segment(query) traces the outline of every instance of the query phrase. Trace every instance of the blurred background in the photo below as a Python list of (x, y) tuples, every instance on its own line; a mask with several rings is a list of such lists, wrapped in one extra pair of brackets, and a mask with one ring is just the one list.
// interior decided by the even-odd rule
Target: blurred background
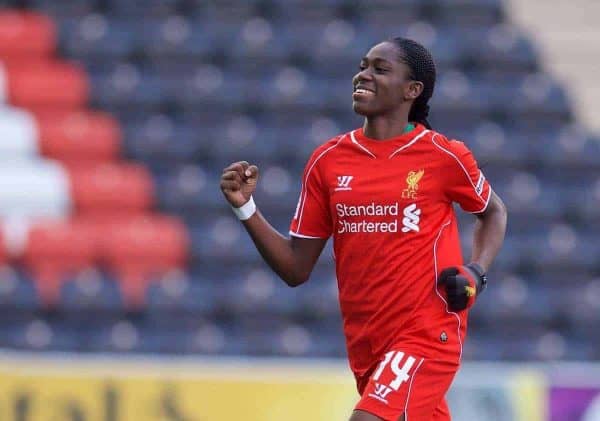
[[(331, 253), (326, 249), (308, 284), (290, 290), (269, 270), (224, 201), (217, 185), (223, 167), (236, 160), (251, 160), (262, 169), (256, 200), (262, 211), (281, 232), (287, 232), (299, 191), (302, 168), (314, 148), (334, 135), (354, 129), (362, 123), (351, 111), (351, 81), (361, 58), (372, 45), (391, 36), (408, 36), (430, 48), (439, 73), (430, 119), (435, 130), (466, 142), (510, 212), (507, 240), (489, 276), (491, 285), (472, 312), (464, 366), (449, 396), (456, 420), (600, 420), (600, 274), (600, 227), (600, 118), (594, 107), (600, 92), (599, 2), (591, 0), (121, 0), (3, 0), (0, 12), (0, 311), (0, 419), (48, 420), (48, 407), (62, 420), (247, 420), (346, 419), (357, 397), (346, 361)], [(472, 217), (460, 216), (466, 257), (470, 254)], [(139, 411), (146, 401), (153, 410)]]

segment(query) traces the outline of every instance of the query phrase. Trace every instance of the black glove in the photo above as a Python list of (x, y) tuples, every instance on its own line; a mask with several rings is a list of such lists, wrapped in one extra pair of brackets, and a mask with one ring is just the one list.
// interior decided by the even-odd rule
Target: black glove
[(461, 311), (470, 308), (474, 303), (477, 297), (485, 288), (487, 284), (487, 279), (484, 271), (477, 263), (470, 263), (464, 266), (449, 267), (443, 270), (438, 277), (438, 285), (443, 285), (446, 290), (448, 304), (451, 311)]

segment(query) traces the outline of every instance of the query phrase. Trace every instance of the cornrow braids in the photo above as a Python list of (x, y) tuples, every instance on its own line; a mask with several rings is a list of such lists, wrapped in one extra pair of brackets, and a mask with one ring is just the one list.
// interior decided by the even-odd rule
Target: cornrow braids
[(436, 69), (434, 61), (429, 51), (422, 45), (412, 40), (400, 37), (395, 37), (389, 41), (394, 43), (400, 51), (400, 60), (404, 63), (408, 65), (411, 70), (411, 79), (417, 81), (422, 82), (424, 87), (422, 92), (419, 97), (415, 99), (409, 114), (409, 121), (414, 121), (422, 124), (430, 130), (431, 126), (427, 120), (430, 109), (428, 103), (433, 94), (436, 77)]

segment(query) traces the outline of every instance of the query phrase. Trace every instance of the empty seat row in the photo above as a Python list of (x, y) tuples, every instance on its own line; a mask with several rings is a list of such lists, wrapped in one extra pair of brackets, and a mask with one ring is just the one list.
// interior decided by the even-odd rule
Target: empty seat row
[(84, 161), (66, 168), (49, 160), (40, 160), (4, 164), (0, 170), (0, 216), (6, 218), (65, 217), (74, 212), (81, 212), (85, 214), (126, 214), (147, 211), (154, 202), (154, 187), (152, 179), (147, 169), (137, 164), (111, 164), (107, 163), (89, 166)]
[[(345, 357), (345, 350), (339, 329), (323, 329), (322, 325), (303, 325), (291, 322), (255, 319), (254, 323), (213, 322), (201, 320), (189, 325), (181, 323), (157, 327), (152, 320), (115, 318), (74, 322), (65, 320), (49, 321), (37, 318), (28, 318), (0, 328), (0, 346), (37, 351), (51, 350), (88, 352), (93, 351), (125, 353), (129, 352), (210, 355), (276, 355), (322, 357)], [(471, 339), (465, 344), (464, 355), (470, 359), (545, 361), (568, 358), (582, 360), (598, 358), (597, 339), (588, 340), (578, 333), (564, 334), (557, 329), (530, 325), (521, 327), (511, 326), (491, 332), (482, 332), (472, 329)]]
[(5, 250), (11, 261), (22, 263), (34, 280), (44, 304), (56, 304), (61, 284), (70, 277), (86, 272), (89, 268), (99, 264), (104, 265), (123, 281), (125, 301), (128, 305), (135, 306), (142, 301), (146, 285), (151, 280), (174, 269), (184, 268), (187, 260), (189, 242), (186, 228), (175, 218), (158, 215), (143, 215), (136, 217), (121, 217), (78, 219), (67, 222), (41, 222), (33, 224), (24, 230), (18, 230), (13, 224), (4, 226), (4, 240)]
[(249, 61), (259, 61), (265, 64), (290, 60), (302, 60), (317, 70), (325, 67), (336, 75), (336, 65), (340, 68), (355, 64), (377, 40), (381, 41), (396, 36), (415, 38), (429, 47), (440, 66), (445, 69), (453, 64), (466, 67), (475, 65), (482, 69), (498, 71), (502, 68), (513, 71), (537, 69), (535, 50), (516, 27), (507, 24), (495, 25), (491, 23), (462, 25), (452, 22), (440, 26), (426, 20), (404, 19), (404, 25), (388, 11), (386, 20), (381, 17), (386, 11), (380, 9), (376, 20), (368, 21), (369, 12), (357, 22), (332, 17), (328, 20), (297, 20), (280, 24), (261, 17), (252, 16), (241, 22), (218, 19), (189, 18), (183, 15), (175, 15), (157, 19), (113, 19), (103, 14), (92, 14), (84, 17), (64, 20), (61, 26), (64, 32), (60, 43), (70, 56), (83, 59), (91, 65), (104, 63), (102, 59), (121, 60), (134, 56), (153, 62), (163, 63), (174, 60), (197, 61), (202, 58), (228, 62), (240, 66), (247, 66)]
[(33, 113), (23, 109), (6, 106), (0, 108), (0, 130), (6, 140), (0, 146), (3, 160), (36, 160), (40, 155), (65, 162), (92, 163), (116, 160), (120, 150), (121, 136), (119, 125), (114, 118), (107, 114), (100, 112), (79, 111), (69, 112), (50, 110)]
[(339, 331), (309, 330), (305, 327), (294, 323), (266, 321), (263, 327), (229, 323), (223, 324), (201, 321), (189, 326), (174, 324), (161, 328), (155, 327), (153, 321), (120, 319), (82, 320), (78, 323), (63, 320), (49, 321), (38, 318), (31, 318), (15, 322), (7, 326), (0, 325), (0, 346), (38, 351), (57, 350), (61, 351), (98, 352), (119, 352), (236, 355), (275, 355), (332, 357), (345, 355)]
[[(274, 72), (265, 71), (261, 76), (250, 76), (224, 72), (214, 67), (203, 67), (195, 74), (164, 76), (153, 70), (145, 70), (129, 62), (91, 76), (94, 87), (91, 95), (95, 103), (110, 110), (139, 108), (151, 113), (161, 109), (192, 110), (217, 109), (227, 112), (239, 109), (255, 110), (308, 112), (333, 110), (338, 113), (348, 113), (351, 102), (351, 78), (354, 70), (342, 79), (335, 79), (311, 73), (296, 67), (287, 67)], [(474, 119), (493, 119), (509, 124), (524, 118), (556, 124), (571, 122), (571, 114), (565, 93), (551, 78), (537, 73), (516, 77), (473, 76), (462, 72), (451, 71), (440, 77), (438, 94), (432, 99), (432, 110), (448, 118), (468, 114)]]
[(432, 0), (426, 1), (404, 0), (396, 2), (385, 0), (377, 1), (355, 0), (335, 0), (302, 2), (298, 1), (253, 1), (245, 3), (232, 1), (200, 1), (196, 0), (136, 1), (113, 0), (109, 2), (87, 1), (67, 1), (58, 6), (49, 0), (35, 0), (31, 2), (38, 8), (55, 16), (80, 17), (90, 13), (99, 12), (106, 13), (116, 17), (163, 17), (174, 14), (192, 15), (209, 20), (235, 19), (240, 20), (258, 14), (270, 16), (282, 21), (308, 20), (322, 18), (342, 17), (369, 19), (372, 11), (383, 10), (388, 12), (384, 17), (394, 17), (400, 22), (405, 22), (409, 17), (416, 18), (422, 15), (441, 23), (446, 22), (451, 18), (465, 24), (482, 23), (495, 23), (502, 19), (501, 1), (497, 0), (476, 1), (452, 0)]
[[(242, 159), (270, 163), (283, 163), (293, 173), (301, 169), (312, 152), (317, 146), (338, 135), (361, 126), (359, 120), (354, 118), (342, 120), (323, 116), (313, 117), (312, 113), (297, 114), (293, 123), (277, 122), (282, 113), (274, 113), (258, 119), (246, 114), (232, 113), (213, 120), (186, 121), (179, 116), (156, 114), (148, 115), (144, 121), (130, 123), (124, 128), (126, 135), (123, 147), (128, 157), (142, 162), (155, 170), (168, 170), (191, 164), (216, 166), (219, 171), (228, 162)], [(523, 127), (502, 126), (490, 120), (480, 120), (476, 125), (457, 127), (456, 121), (434, 106), (431, 121), (433, 127), (450, 137), (465, 142), (488, 172), (490, 167), (496, 169), (500, 180), (504, 178), (506, 166), (526, 172), (536, 171), (542, 162), (550, 162), (556, 168), (564, 168), (567, 172), (572, 168), (582, 167), (588, 170), (595, 167), (600, 153), (600, 144), (591, 137), (574, 131), (571, 124), (554, 124), (533, 130)], [(537, 182), (542, 183), (547, 179), (543, 174)]]

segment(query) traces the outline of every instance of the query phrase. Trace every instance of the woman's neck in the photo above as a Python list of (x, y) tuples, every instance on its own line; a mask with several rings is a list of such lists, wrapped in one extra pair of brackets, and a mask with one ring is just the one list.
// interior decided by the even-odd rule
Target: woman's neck
[(395, 119), (376, 117), (366, 117), (363, 126), (363, 132), (366, 137), (377, 140), (381, 140), (388, 139), (402, 135), (405, 131), (409, 122), (407, 116), (406, 116)]

